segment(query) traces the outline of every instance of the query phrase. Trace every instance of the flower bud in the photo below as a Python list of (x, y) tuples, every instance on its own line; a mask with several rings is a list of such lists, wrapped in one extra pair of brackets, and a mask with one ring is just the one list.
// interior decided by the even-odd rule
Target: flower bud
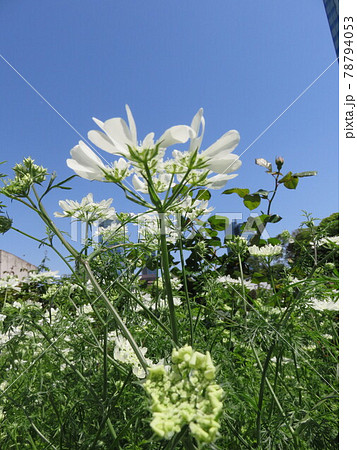
[(284, 158), (280, 156), (278, 156), (277, 158), (276, 156), (275, 162), (279, 171), (280, 171), (284, 163)]

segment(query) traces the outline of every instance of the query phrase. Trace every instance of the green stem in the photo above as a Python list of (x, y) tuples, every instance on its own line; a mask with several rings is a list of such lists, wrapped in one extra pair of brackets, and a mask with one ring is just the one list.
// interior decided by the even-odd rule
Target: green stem
[(184, 257), (183, 252), (182, 240), (182, 236), (180, 233), (179, 244), (179, 248), (180, 256), (182, 271), (184, 288), (187, 307), (189, 319), (190, 327), (190, 343), (192, 347), (193, 345), (193, 325), (191, 308), (188, 290), (187, 282), (187, 278), (186, 274)]
[(278, 187), (279, 185), (278, 181), (279, 175), (273, 178), (275, 178), (275, 186), (272, 197), (271, 198), (269, 201), (267, 212), (267, 215), (270, 215), (270, 211), (272, 202), (277, 192)]
[(104, 332), (103, 353), (103, 398), (104, 404), (106, 404), (107, 398), (108, 373), (107, 342), (107, 338), (108, 328), (107, 323), (104, 327)]
[(167, 295), (172, 335), (173, 340), (176, 346), (179, 344), (178, 335), (177, 323), (173, 298), (170, 272), (169, 263), (169, 256), (167, 248), (166, 233), (165, 221), (165, 217), (162, 215), (160, 218), (161, 225), (160, 230), (160, 235), (161, 251), (163, 274), (165, 282), (165, 290)]
[(245, 325), (247, 328), (247, 302), (245, 293), (244, 278), (242, 263), (240, 254), (238, 254), (238, 258), (240, 271), (241, 282), (243, 294), (243, 298), (244, 316)]
[(123, 335), (129, 342), (140, 363), (145, 371), (147, 368), (147, 364), (145, 359), (142, 353), (135, 340), (128, 329), (116, 310), (98, 283), (90, 267), (88, 261), (81, 261), (84, 266), (90, 280), (93, 286), (96, 290), (101, 298), (102, 298), (107, 309), (113, 317), (117, 324), (120, 330)]
[[(259, 358), (253, 345), (252, 344), (252, 349), (258, 365), (260, 369), (262, 372), (262, 377), (264, 376), (267, 385), (279, 410), (282, 415), (289, 430), (291, 434), (292, 435), (294, 448), (299, 449), (297, 439), (297, 437), (294, 430), (291, 426), (276, 395), (274, 390), (266, 376), (265, 363), (264, 365), (264, 369), (262, 366)], [(258, 442), (258, 447), (262, 448), (261, 447), (261, 438)]]

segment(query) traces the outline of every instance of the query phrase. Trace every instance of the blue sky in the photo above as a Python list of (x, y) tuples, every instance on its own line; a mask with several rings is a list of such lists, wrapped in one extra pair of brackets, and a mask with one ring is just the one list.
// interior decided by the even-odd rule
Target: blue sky
[[(272, 212), (282, 216), (283, 220), (269, 230), (273, 236), (284, 229), (295, 230), (303, 219), (301, 210), (310, 211), (314, 217), (323, 218), (338, 210), (338, 62), (327, 69), (336, 57), (322, 0), (288, 1), (284, 0), (247, 2), (239, 0), (152, 1), (84, 0), (53, 2), (38, 0), (16, 2), (3, 0), (0, 6), (0, 53), (65, 119), (61, 118), (4, 60), (0, 59), (1, 129), (0, 161), (7, 161), (0, 170), (9, 174), (14, 165), (28, 155), (63, 179), (73, 174), (66, 164), (71, 148), (91, 129), (96, 128), (91, 116), (104, 120), (113, 117), (125, 117), (125, 103), (131, 106), (141, 139), (152, 130), (158, 136), (169, 126), (188, 123), (200, 107), (205, 109), (206, 128), (203, 147), (207, 147), (229, 129), (238, 129), (242, 139), (235, 152), (242, 155), (243, 164), (237, 178), (228, 183), (226, 188), (271, 189), (272, 182), (263, 169), (254, 164), (254, 158), (262, 157), (272, 161), (278, 155), (285, 157), (284, 169), (293, 171), (318, 170), (318, 176), (301, 180), (296, 192), (280, 188)], [(59, 210), (58, 200), (66, 198), (78, 200), (91, 191), (96, 201), (111, 197), (117, 211), (137, 211), (123, 197), (121, 192), (104, 183), (90, 182), (79, 178), (72, 181), (72, 191), (59, 191), (47, 199), (46, 205), (51, 213)], [(39, 265), (45, 251), (35, 243), (11, 231), (0, 238), (0, 248)], [(6, 200), (8, 213), (14, 220), (14, 225), (40, 238), (44, 237), (44, 227), (30, 212)], [(211, 203), (217, 213), (248, 212), (238, 197), (225, 196), (215, 191)], [(258, 136), (320, 75), (319, 79), (252, 145)], [(63, 271), (63, 265), (49, 252), (51, 269)], [(64, 231), (69, 231), (69, 223), (64, 219), (55, 219)]]

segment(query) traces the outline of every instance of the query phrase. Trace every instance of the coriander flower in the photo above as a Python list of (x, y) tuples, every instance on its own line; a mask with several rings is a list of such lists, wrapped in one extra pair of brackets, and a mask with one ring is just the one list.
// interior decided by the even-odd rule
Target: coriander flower
[(85, 222), (92, 223), (98, 220), (113, 219), (116, 217), (115, 209), (110, 206), (113, 200), (114, 199), (103, 200), (97, 204), (93, 200), (93, 194), (89, 193), (87, 196), (82, 199), (81, 203), (71, 200), (63, 200), (59, 201), (59, 206), (63, 209), (63, 213), (57, 212), (53, 213), (55, 217), (72, 217), (78, 220)]
[(277, 256), (282, 253), (282, 246), (280, 245), (276, 245), (268, 244), (261, 247), (254, 245), (248, 248), (250, 255), (260, 257), (272, 257)]
[(200, 443), (211, 443), (217, 438), (220, 425), (219, 420), (223, 406), (222, 400), (223, 396), (223, 390), (215, 381), (216, 368), (213, 364), (209, 351), (205, 354), (195, 351), (187, 345), (172, 352), (172, 365), (168, 369), (161, 365), (157, 365), (148, 369), (149, 374), (143, 386), (152, 401), (150, 407), (152, 414), (151, 428), (158, 436), (167, 440), (171, 438), (182, 429), (183, 425), (188, 425), (193, 436)]

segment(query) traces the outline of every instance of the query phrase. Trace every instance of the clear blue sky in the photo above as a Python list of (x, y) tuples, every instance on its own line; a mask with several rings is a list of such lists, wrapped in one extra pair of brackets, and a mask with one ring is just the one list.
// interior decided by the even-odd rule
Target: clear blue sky
[[(207, 146), (230, 129), (237, 129), (242, 137), (236, 153), (241, 154), (336, 58), (322, 0), (276, 1), (208, 0), (133, 1), (109, 0), (63, 0), (56, 2), (45, 0), (3, 0), (0, 5), (0, 52), (81, 135), (95, 128), (92, 115), (102, 120), (125, 115), (124, 104), (130, 104), (137, 124), (140, 139), (151, 130), (158, 136), (169, 126), (189, 123), (200, 106), (205, 109), (206, 129), (203, 146)], [(254, 159), (260, 157), (273, 161), (276, 155), (282, 155), (286, 161), (284, 169), (295, 171), (318, 170), (318, 177), (303, 179), (295, 192), (281, 188), (272, 212), (280, 214), (284, 219), (270, 231), (273, 236), (284, 229), (294, 230), (302, 220), (301, 211), (306, 209), (316, 217), (323, 218), (338, 210), (338, 66), (336, 61), (321, 77), (273, 126), (244, 153), (238, 177), (227, 184), (228, 187), (271, 188), (271, 181), (262, 168), (254, 165)], [(63, 179), (73, 173), (65, 164), (70, 150), (80, 139), (77, 133), (38, 96), (4, 61), (0, 59), (1, 91), (1, 141), (0, 160), (8, 161), (0, 170), (9, 174), (14, 165), (28, 155)], [(65, 198), (79, 200), (90, 191), (97, 201), (113, 196), (117, 211), (135, 211), (118, 190), (99, 182), (91, 182), (78, 178), (72, 182), (73, 190), (58, 192), (46, 201), (50, 213), (59, 210), (58, 200)], [(12, 231), (0, 237), (0, 247), (37, 265), (43, 257), (44, 249)], [(41, 238), (45, 231), (31, 213), (6, 201), (15, 225)], [(219, 191), (214, 193), (211, 203), (217, 213), (247, 212), (238, 197), (224, 196)], [(51, 269), (63, 271), (63, 265), (49, 253)], [(70, 224), (64, 219), (55, 219), (66, 232)]]

